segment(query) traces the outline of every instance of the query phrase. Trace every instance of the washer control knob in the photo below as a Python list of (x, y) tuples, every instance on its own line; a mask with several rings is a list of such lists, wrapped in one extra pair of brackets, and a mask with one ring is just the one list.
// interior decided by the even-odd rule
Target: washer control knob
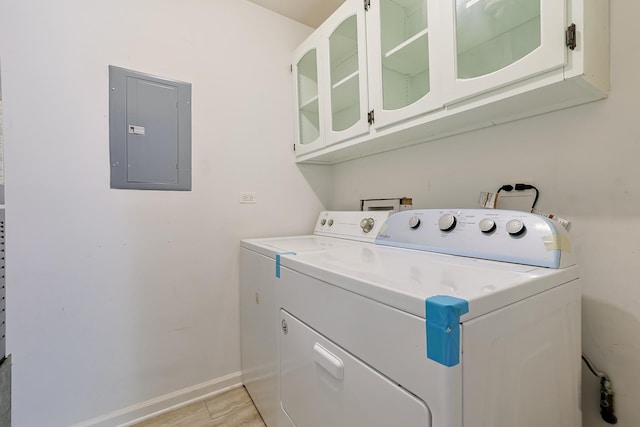
[(333, 219), (329, 219), (328, 221), (328, 225), (331, 226), (333, 225), (334, 221)]
[(479, 227), (482, 233), (487, 233), (487, 234), (492, 232), (496, 230), (496, 225), (494, 220), (489, 218), (483, 218), (479, 223)]
[(322, 219), (320, 222), (321, 226), (324, 226), (326, 223), (327, 222), (326, 219)]
[(507, 221), (506, 228), (507, 232), (511, 235), (514, 236), (518, 236), (522, 234), (526, 231), (526, 228), (523, 222), (519, 220), (514, 220)]
[(365, 233), (369, 233), (373, 228), (375, 224), (375, 222), (373, 218), (365, 218), (361, 220), (360, 225), (360, 226)]
[(451, 231), (455, 228), (457, 221), (455, 216), (451, 214), (445, 214), (440, 217), (440, 218), (438, 222), (438, 226), (441, 231)]
[(409, 220), (409, 227), (412, 229), (417, 229), (420, 225), (421, 223), (420, 218), (419, 218), (416, 216), (412, 216)]

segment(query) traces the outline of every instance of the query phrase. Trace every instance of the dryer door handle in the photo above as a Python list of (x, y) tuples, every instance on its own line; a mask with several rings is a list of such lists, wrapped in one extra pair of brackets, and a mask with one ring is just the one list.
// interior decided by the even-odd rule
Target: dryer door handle
[(313, 357), (315, 362), (317, 363), (334, 377), (339, 380), (342, 380), (344, 376), (344, 365), (341, 359), (331, 353), (318, 343), (316, 342), (313, 348), (314, 353)]

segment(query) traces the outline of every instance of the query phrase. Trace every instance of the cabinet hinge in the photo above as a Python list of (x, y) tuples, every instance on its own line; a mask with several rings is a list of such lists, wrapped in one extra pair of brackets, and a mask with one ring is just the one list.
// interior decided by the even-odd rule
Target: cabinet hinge
[(364, 0), (364, 7), (365, 11), (368, 11), (370, 8), (370, 0)]
[(369, 114), (367, 115), (368, 119), (368, 123), (371, 125), (373, 124), (375, 120), (374, 115), (374, 109), (367, 113)]
[(290, 67), (290, 71), (292, 74), (293, 70), (293, 66), (291, 63)]
[(568, 49), (573, 50), (577, 47), (576, 40), (576, 25), (572, 23), (567, 29), (566, 32), (566, 45), (570, 48)]
[(293, 146), (293, 150), (295, 153), (296, 149), (296, 145), (294, 142)]

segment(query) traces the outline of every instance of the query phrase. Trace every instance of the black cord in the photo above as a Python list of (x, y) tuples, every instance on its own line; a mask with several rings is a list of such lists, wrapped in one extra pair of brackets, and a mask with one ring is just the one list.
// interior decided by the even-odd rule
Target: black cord
[(537, 202), (539, 196), (539, 192), (537, 188), (535, 186), (527, 184), (515, 184), (515, 190), (518, 191), (522, 191), (530, 189), (534, 190), (536, 194), (531, 208), (532, 210), (534, 209)]
[(582, 360), (583, 360), (585, 364), (595, 377), (603, 378), (607, 375), (603, 373), (595, 370), (595, 367), (593, 366), (591, 361), (583, 354), (582, 356)]
[(519, 183), (515, 183), (515, 187), (511, 185), (504, 185), (497, 190), (497, 194), (498, 193), (503, 190), (509, 192), (515, 189), (517, 191), (522, 191), (532, 189), (535, 191), (535, 197), (531, 209), (532, 210), (534, 209), (538, 200), (539, 196), (539, 191), (534, 185)]

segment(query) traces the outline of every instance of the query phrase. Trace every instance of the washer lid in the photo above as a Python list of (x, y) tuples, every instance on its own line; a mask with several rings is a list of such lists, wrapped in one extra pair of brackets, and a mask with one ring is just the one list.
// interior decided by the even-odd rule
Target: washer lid
[(286, 269), (291, 269), (403, 311), (425, 318), (425, 299), (439, 295), (447, 295), (469, 301), (469, 311), (461, 320), (468, 320), (578, 278), (577, 268), (553, 269), (405, 249), (365, 244), (347, 246), (328, 251), (302, 253), (283, 256), (280, 263), (283, 268), (282, 279), (287, 280)]
[(349, 245), (358, 242), (373, 243), (385, 221), (392, 213), (388, 211), (373, 211), (369, 212), (355, 211), (321, 211), (318, 217), (314, 229), (314, 235), (308, 235), (250, 239), (241, 240), (241, 247), (253, 250), (266, 256), (273, 257), (278, 253), (325, 250)]
[(350, 245), (362, 245), (362, 243), (344, 239), (329, 237), (309, 235), (305, 236), (280, 237), (272, 238), (248, 239), (241, 241), (241, 247), (249, 249), (272, 258), (278, 253), (289, 252), (294, 252), (299, 253), (313, 251), (319, 251), (338, 248)]

